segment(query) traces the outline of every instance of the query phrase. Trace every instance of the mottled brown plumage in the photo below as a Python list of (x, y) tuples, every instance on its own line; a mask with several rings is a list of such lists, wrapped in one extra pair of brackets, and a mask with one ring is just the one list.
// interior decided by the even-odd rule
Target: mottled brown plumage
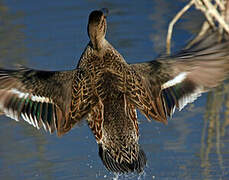
[(219, 43), (215, 41), (215, 37), (216, 33), (204, 38), (193, 47), (189, 48), (169, 57), (161, 57), (153, 61), (136, 64), (128, 64), (120, 54), (112, 46), (105, 38), (107, 25), (106, 20), (106, 10), (93, 11), (89, 16), (88, 31), (90, 41), (81, 56), (80, 60), (76, 69), (71, 71), (52, 71), (54, 72), (32, 70), (28, 68), (20, 68), (16, 70), (12, 70), (0, 69), (0, 110), (10, 117), (17, 120), (24, 119), (38, 129), (43, 127), (51, 133), (55, 131), (61, 136), (70, 130), (76, 124), (86, 118), (89, 125), (99, 146), (99, 154), (105, 166), (110, 170), (114, 172), (124, 173), (134, 171), (141, 172), (146, 164), (146, 157), (138, 142), (139, 138), (138, 122), (136, 110), (139, 109), (142, 114), (149, 120), (153, 119), (160, 122), (167, 123), (167, 117), (174, 113), (175, 108), (181, 109), (188, 103), (193, 101), (202, 93), (218, 85), (224, 80), (229, 71), (229, 42), (225, 42)]

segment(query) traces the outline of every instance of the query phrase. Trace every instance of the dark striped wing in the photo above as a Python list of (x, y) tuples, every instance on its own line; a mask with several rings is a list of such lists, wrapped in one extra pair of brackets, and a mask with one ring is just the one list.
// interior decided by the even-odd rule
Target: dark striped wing
[[(140, 72), (139, 73), (138, 66), (134, 66), (134, 70), (132, 71), (128, 71), (126, 77), (126, 81), (125, 86), (126, 88), (124, 92), (125, 92), (126, 96), (126, 101), (129, 102), (139, 109), (142, 114), (150, 121), (150, 119), (153, 119), (160, 122), (167, 123), (166, 118), (164, 111), (164, 108), (159, 96), (155, 96), (155, 94), (159, 94), (159, 93), (155, 91), (158, 91), (158, 89), (152, 89), (150, 88), (150, 84), (147, 78), (145, 78), (144, 74)], [(125, 107), (127, 104), (129, 103), (125, 103)]]
[(161, 58), (151, 62), (136, 64), (131, 65), (134, 70), (140, 74), (147, 83), (146, 87), (150, 89), (152, 96), (152, 101), (154, 101), (154, 107), (148, 104), (148, 109), (160, 109), (160, 111), (157, 111), (158, 116), (164, 117), (164, 121), (167, 121), (167, 116), (171, 117), (177, 107), (180, 110), (187, 104), (195, 100), (204, 92), (208, 91), (208, 90), (217, 86), (225, 79), (229, 72), (229, 41), (218, 43), (217, 44), (212, 35), (201, 41), (194, 47), (183, 51), (173, 56)]
[[(17, 70), (12, 70), (0, 69), (0, 109), (5, 115), (17, 120), (23, 119), (38, 129), (42, 127), (47, 131), (51, 133), (57, 130), (57, 134), (62, 135), (72, 128), (66, 127), (70, 124), (74, 124), (77, 122), (71, 123), (72, 120), (70, 111), (71, 111), (72, 90), (73, 78), (75, 81), (75, 86), (79, 83), (83, 77), (82, 73), (79, 71), (65, 71), (61, 72), (55, 71), (38, 71), (26, 68), (21, 68)], [(78, 86), (79, 91), (83, 88)], [(84, 106), (81, 104), (77, 104), (79, 105)]]

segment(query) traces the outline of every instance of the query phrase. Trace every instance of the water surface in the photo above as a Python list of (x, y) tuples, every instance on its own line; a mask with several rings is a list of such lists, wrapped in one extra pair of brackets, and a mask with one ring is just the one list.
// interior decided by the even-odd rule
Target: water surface
[[(14, 0), (0, 0), (0, 65), (4, 67), (10, 67), (14, 64), (21, 64), (38, 69), (55, 70), (73, 69), (76, 65), (80, 56), (88, 41), (86, 30), (88, 14), (93, 10), (104, 7), (109, 8), (111, 13), (108, 19), (108, 31), (107, 38), (130, 63), (139, 62), (152, 59), (164, 51), (167, 27), (169, 22), (178, 10), (183, 7), (186, 1), (170, 0), (144, 0), (140, 1), (134, 0), (130, 3), (120, 0), (115, 1), (73, 0), (63, 1), (59, 0), (53, 1), (42, 0), (38, 1)], [(229, 133), (228, 129), (229, 119), (229, 85), (225, 84), (212, 92), (204, 95), (193, 104), (189, 105), (181, 112), (175, 114), (167, 126), (154, 122), (148, 123), (144, 117), (139, 114), (140, 122), (140, 142), (146, 153), (148, 161), (144, 174), (140, 176), (134, 175), (122, 176), (118, 179), (229, 179)], [(0, 179), (9, 180), (21, 179), (38, 180), (42, 179), (46, 180), (79, 179), (85, 180), (94, 179), (111, 179), (116, 176), (105, 169), (98, 155), (98, 148), (92, 133), (85, 123), (69, 132), (61, 138), (35, 129), (24, 122), (18, 123), (4, 116), (0, 116)], [(203, 19), (200, 13), (192, 9), (176, 26), (176, 30), (173, 39), (173, 51), (180, 49), (198, 30)]]

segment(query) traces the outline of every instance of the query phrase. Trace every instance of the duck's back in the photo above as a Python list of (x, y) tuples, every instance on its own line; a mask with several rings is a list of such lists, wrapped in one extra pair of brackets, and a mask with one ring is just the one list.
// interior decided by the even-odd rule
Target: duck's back
[(96, 98), (98, 103), (102, 104), (104, 106), (103, 113), (104, 117), (104, 121), (107, 122), (113, 121), (112, 118), (118, 116), (120, 117), (115, 119), (121, 123), (122, 119), (126, 119), (126, 111), (127, 105), (125, 99), (125, 87), (127, 71), (131, 68), (130, 67), (123, 58), (111, 45), (107, 43), (107, 47), (104, 51), (100, 53), (95, 51), (91, 48), (89, 44), (82, 55), (79, 63), (78, 68), (83, 70), (88, 78), (88, 82), (92, 90), (93, 94)]
[(90, 85), (93, 90), (93, 93), (97, 100), (96, 104), (91, 110), (87, 117), (88, 123), (95, 137), (97, 142), (104, 152), (109, 152), (109, 156), (112, 157), (109, 162), (103, 161), (109, 170), (108, 165), (112, 159), (116, 159), (119, 165), (125, 162), (127, 166), (132, 164), (136, 168), (140, 165), (135, 163), (140, 161), (138, 155), (140, 151), (138, 143), (138, 128), (136, 108), (128, 102), (125, 92), (126, 88), (127, 74), (131, 71), (130, 67), (119, 53), (109, 44), (107, 44), (107, 48), (99, 53), (94, 51), (89, 45), (81, 57), (81, 59), (78, 68), (82, 69), (88, 73)]

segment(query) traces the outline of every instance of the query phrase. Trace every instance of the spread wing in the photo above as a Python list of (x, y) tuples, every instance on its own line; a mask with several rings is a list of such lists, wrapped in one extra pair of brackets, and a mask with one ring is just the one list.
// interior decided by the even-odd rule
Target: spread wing
[(204, 92), (219, 85), (226, 77), (229, 72), (229, 41), (218, 43), (217, 44), (212, 35), (200, 41), (196, 46), (186, 50), (184, 50), (173, 56), (161, 58), (150, 62), (131, 65), (133, 69), (141, 75), (147, 84), (146, 86), (152, 95), (152, 100), (154, 103), (154, 107), (148, 105), (148, 109), (159, 109), (156, 114), (163, 119), (159, 121), (167, 122), (167, 116), (172, 116), (176, 107), (180, 110), (187, 104), (195, 100)]
[(0, 69), (0, 110), (6, 115), (18, 121), (23, 119), (38, 129), (42, 127), (52, 133), (56, 130), (58, 135), (62, 135), (71, 129), (72, 125), (84, 118), (86, 102), (78, 101), (77, 106), (81, 108), (74, 108), (74, 112), (77, 111), (78, 115), (73, 122), (72, 113), (73, 108), (72, 105), (72, 93), (73, 79), (74, 81), (74, 85), (78, 87), (74, 90), (79, 92), (76, 98), (80, 99), (84, 95), (81, 93), (84, 89), (82, 83), (85, 77), (80, 70), (59, 72), (57, 71), (39, 71), (26, 68), (21, 68), (16, 70), (12, 70)]

